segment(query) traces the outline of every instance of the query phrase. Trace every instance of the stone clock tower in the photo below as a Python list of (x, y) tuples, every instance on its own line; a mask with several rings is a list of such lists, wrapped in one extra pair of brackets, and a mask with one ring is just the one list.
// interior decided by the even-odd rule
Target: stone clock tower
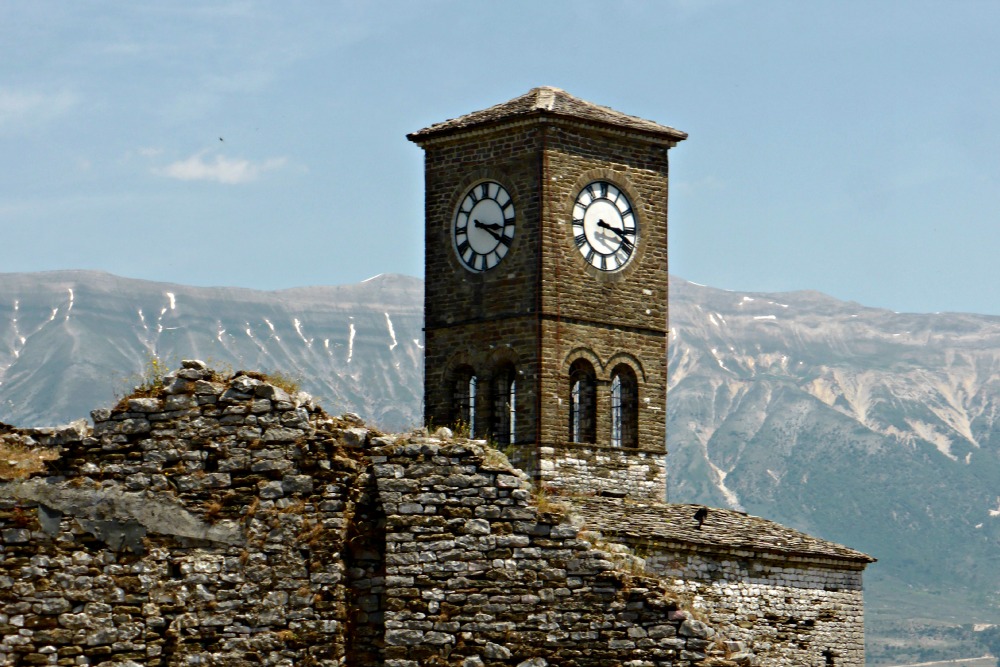
[(466, 425), (474, 438), (487, 438), (544, 484), (575, 490), (662, 500), (665, 492), (666, 364), (668, 284), (667, 247), (668, 150), (688, 136), (678, 130), (581, 100), (557, 88), (542, 87), (507, 102), (414, 132), (407, 137), (425, 150), (425, 419), (432, 425)]

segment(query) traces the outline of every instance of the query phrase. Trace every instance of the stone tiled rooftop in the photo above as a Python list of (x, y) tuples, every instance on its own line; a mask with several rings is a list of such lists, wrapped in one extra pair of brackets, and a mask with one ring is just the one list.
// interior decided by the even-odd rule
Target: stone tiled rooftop
[(686, 139), (688, 135), (682, 131), (645, 119), (625, 114), (610, 108), (580, 99), (559, 88), (545, 86), (533, 88), (525, 94), (503, 103), (456, 118), (437, 123), (407, 135), (410, 140), (419, 143), (430, 138), (510, 121), (538, 116), (562, 117), (630, 131), (671, 141), (680, 141)]
[[(690, 504), (640, 503), (620, 498), (593, 497), (572, 500), (573, 513), (584, 522), (583, 528), (599, 532), (606, 538), (626, 541), (630, 539), (670, 543), (682, 543), (710, 549), (736, 549), (781, 555), (849, 561), (857, 563), (870, 563), (877, 560), (866, 554), (836, 543), (816, 538), (765, 519), (736, 511)], [(700, 525), (695, 515), (701, 508), (708, 511)]]

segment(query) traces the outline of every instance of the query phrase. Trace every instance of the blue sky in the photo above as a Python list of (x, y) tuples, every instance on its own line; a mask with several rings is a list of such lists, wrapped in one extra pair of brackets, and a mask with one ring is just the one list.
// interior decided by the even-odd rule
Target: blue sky
[(403, 135), (426, 125), (515, 97), (538, 85), (556, 85), (582, 98), (685, 130), (691, 137), (671, 152), (670, 269), (677, 276), (716, 287), (750, 291), (819, 290), (839, 298), (901, 311), (967, 311), (1000, 315), (1000, 55), (1000, 2), (791, 2), (722, 0), (483, 2), (445, 0), (382, 2), (49, 2), (0, 2), (0, 273), (82, 268), (159, 281), (266, 289), (355, 282), (384, 271), (422, 275), (422, 152)]

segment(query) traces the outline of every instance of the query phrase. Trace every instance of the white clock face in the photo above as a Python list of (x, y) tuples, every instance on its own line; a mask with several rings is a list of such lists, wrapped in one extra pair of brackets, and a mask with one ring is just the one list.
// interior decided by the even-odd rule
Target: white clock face
[(611, 272), (623, 268), (632, 257), (638, 240), (638, 222), (628, 197), (617, 187), (605, 181), (596, 181), (581, 189), (573, 208), (573, 233), (577, 248), (588, 263), (601, 270)]
[(512, 199), (504, 187), (492, 180), (474, 185), (463, 198), (454, 219), (452, 233), (454, 249), (463, 266), (472, 272), (483, 272), (496, 266), (506, 255), (514, 238), (515, 228), (515, 212)]

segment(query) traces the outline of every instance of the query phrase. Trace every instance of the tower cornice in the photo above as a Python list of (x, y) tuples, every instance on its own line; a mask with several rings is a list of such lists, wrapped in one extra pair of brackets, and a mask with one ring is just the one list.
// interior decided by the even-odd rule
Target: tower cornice
[(606, 106), (598, 105), (576, 97), (559, 88), (549, 87), (538, 87), (521, 96), (497, 105), (434, 124), (407, 135), (408, 139), (423, 147), (459, 137), (466, 138), (528, 124), (557, 123), (662, 145), (669, 148), (688, 137), (687, 133), (640, 117), (628, 115)]

